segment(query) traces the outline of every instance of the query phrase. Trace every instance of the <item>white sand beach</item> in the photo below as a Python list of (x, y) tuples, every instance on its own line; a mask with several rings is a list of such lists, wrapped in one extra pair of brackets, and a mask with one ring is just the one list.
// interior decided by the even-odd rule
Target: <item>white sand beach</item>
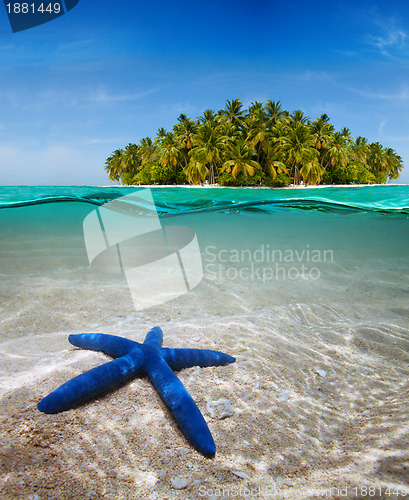
[[(243, 286), (229, 291), (222, 283), (206, 282), (176, 305), (162, 305), (146, 312), (128, 314), (118, 307), (118, 302), (126, 303), (126, 290), (119, 286), (103, 292), (103, 297), (88, 298), (96, 291), (87, 287), (47, 292), (47, 307), (38, 315), (39, 294), (15, 323), (21, 331), (20, 335), (2, 344), (1, 406), (2, 472), (1, 497), (6, 499), (23, 498), (141, 498), (145, 499), (214, 498), (228, 498), (241, 489), (240, 498), (358, 498), (357, 489), (375, 487), (385, 492), (387, 488), (401, 492), (388, 498), (399, 498), (408, 493), (408, 341), (404, 326), (376, 319), (375, 312), (352, 304), (353, 314), (345, 307), (316, 304), (294, 304), (290, 306), (268, 306), (261, 291), (246, 302), (242, 301)], [(142, 341), (148, 329), (156, 324), (163, 326), (165, 346), (199, 347), (221, 350), (237, 357), (237, 363), (224, 367), (185, 369), (178, 374), (205, 416), (216, 443), (217, 453), (215, 459), (206, 459), (191, 447), (148, 380), (138, 378), (108, 395), (75, 409), (56, 415), (41, 414), (35, 406), (39, 400), (66, 380), (108, 360), (107, 356), (74, 348), (67, 341), (68, 333), (86, 331), (101, 331)], [(233, 415), (220, 420), (210, 418), (205, 404), (224, 398), (233, 406)], [(63, 302), (65, 323), (60, 329), (50, 325), (50, 311), (60, 309)], [(3, 310), (2, 327), (8, 321)], [(348, 495), (336, 495), (338, 490), (347, 491)]]

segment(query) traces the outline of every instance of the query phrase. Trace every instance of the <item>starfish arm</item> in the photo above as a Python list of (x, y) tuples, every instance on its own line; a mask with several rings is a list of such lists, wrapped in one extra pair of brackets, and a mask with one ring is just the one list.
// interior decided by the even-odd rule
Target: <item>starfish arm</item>
[(144, 344), (159, 348), (161, 347), (163, 338), (163, 334), (162, 329), (158, 326), (156, 326), (149, 330), (149, 331), (145, 338), (144, 343)]
[(212, 366), (220, 366), (229, 364), (235, 362), (235, 358), (227, 354), (217, 351), (200, 349), (178, 348), (162, 348), (161, 353), (168, 364), (173, 370), (178, 370), (195, 366), (207, 367)]
[(125, 382), (136, 375), (141, 371), (144, 357), (142, 351), (135, 351), (130, 354), (96, 367), (70, 380), (56, 389), (38, 403), (38, 409), (43, 412), (49, 414), (53, 414), (68, 410), (79, 405), (84, 402)]
[(146, 361), (144, 367), (159, 394), (172, 413), (186, 437), (197, 450), (204, 455), (209, 457), (213, 457), (216, 451), (216, 447), (209, 429), (204, 418), (196, 404), (186, 389), (162, 357), (158, 351), (156, 351), (145, 357)]
[(111, 335), (95, 333), (87, 333), (85, 334), (81, 334), (69, 335), (69, 342), (73, 345), (82, 348), (102, 352), (112, 357), (116, 358), (124, 356), (139, 345), (137, 342), (122, 337)]

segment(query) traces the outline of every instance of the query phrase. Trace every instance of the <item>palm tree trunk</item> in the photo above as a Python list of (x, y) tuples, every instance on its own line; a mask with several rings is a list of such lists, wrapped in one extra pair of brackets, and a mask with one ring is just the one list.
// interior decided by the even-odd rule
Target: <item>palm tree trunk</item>
[(299, 183), (299, 181), (298, 168), (297, 163), (295, 159), (292, 166), (292, 169), (294, 173), (294, 185), (298, 185)]
[(215, 183), (215, 178), (216, 166), (214, 162), (214, 161), (211, 162), (210, 175), (210, 181), (211, 185), (214, 185)]

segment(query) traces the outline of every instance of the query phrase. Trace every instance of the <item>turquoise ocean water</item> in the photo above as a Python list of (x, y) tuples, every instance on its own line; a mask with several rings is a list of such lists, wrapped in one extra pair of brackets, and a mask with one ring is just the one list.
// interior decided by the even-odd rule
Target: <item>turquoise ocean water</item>
[[(239, 188), (203, 188), (187, 189), (183, 187), (152, 187), (157, 205), (163, 214), (214, 209), (227, 209), (233, 207), (247, 208), (256, 207), (268, 211), (288, 208), (329, 210), (342, 209), (409, 213), (409, 185), (384, 185), (378, 186), (325, 187), (319, 190), (308, 188), (299, 189)], [(0, 186), (0, 208), (34, 205), (52, 202), (84, 202), (99, 205), (134, 191), (135, 187), (56, 186)]]
[[(202, 258), (204, 280), (196, 290), (209, 312), (221, 306), (211, 287), (220, 285), (226, 288), (223, 303), (230, 297), (241, 304), (288, 306), (292, 304), (338, 304), (344, 309), (353, 306), (367, 308), (368, 314), (395, 316), (400, 322), (409, 318), (408, 267), (409, 229), (409, 186), (387, 185), (382, 186), (276, 189), (153, 187), (151, 192), (163, 225), (187, 225), (196, 231)], [(28, 334), (55, 329), (59, 323), (50, 318), (47, 297), (61, 295), (69, 310), (82, 307), (90, 300), (88, 317), (96, 317), (96, 308), (101, 317), (111, 317), (116, 312), (95, 307), (87, 291), (89, 286), (112, 291), (113, 299), (120, 314), (128, 314), (133, 308), (128, 296), (115, 302), (116, 286), (125, 293), (126, 283), (123, 277), (99, 274), (90, 269), (85, 248), (82, 224), (85, 217), (98, 206), (136, 190), (131, 187), (48, 186), (42, 187), (0, 187), (0, 275), (2, 279), (2, 307), (3, 325), (17, 325), (17, 329), (2, 329), (0, 336), (7, 337), (17, 335), (25, 310), (37, 310), (37, 318), (30, 319)], [(63, 304), (56, 314), (63, 319), (63, 324), (75, 328), (75, 321), (65, 314)], [(229, 316), (229, 302), (221, 314)], [(177, 308), (180, 301), (175, 300), (168, 306)]]
[[(294, 189), (196, 188), (173, 187), (150, 188), (163, 225), (188, 225), (196, 231), (201, 252), (205, 280), (201, 287), (220, 281), (233, 287), (247, 285), (257, 295), (262, 288), (272, 303), (281, 305), (297, 302), (323, 301), (327, 298), (342, 304), (349, 303), (353, 294), (358, 302), (372, 307), (378, 299), (389, 310), (393, 308), (407, 315), (409, 226), (409, 186), (384, 186), (308, 188)], [(120, 279), (97, 274), (89, 268), (82, 227), (83, 219), (96, 207), (136, 190), (131, 187), (95, 187), (81, 186), (9, 187), (0, 187), (0, 273), (5, 291), (12, 286), (25, 290), (32, 285), (34, 296), (40, 289), (45, 293), (50, 289), (90, 284), (94, 282), (123, 284)], [(354, 289), (342, 286), (348, 279), (356, 285)], [(3, 299), (3, 314), (7, 315), (7, 300)], [(1, 332), (9, 337), (14, 332)], [(243, 300), (254, 300), (251, 296)]]

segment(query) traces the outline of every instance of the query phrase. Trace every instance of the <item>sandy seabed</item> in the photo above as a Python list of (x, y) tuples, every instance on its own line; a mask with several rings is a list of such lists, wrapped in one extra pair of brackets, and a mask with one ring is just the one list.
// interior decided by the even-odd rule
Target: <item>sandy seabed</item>
[[(337, 276), (336, 288), (329, 275), (318, 286), (328, 286), (325, 302), (273, 305), (269, 302), (265, 287), (249, 282), (229, 284), (207, 278), (193, 292), (175, 301), (140, 312), (132, 311), (128, 289), (121, 283), (91, 284), (86, 280), (65, 286), (37, 279), (29, 286), (11, 284), (2, 288), (1, 333), (13, 332), (13, 336), (1, 343), (2, 372), (0, 380), (1, 400), (1, 459), (0, 498), (5, 499), (190, 499), (247, 498), (276, 499), (369, 498), (399, 499), (409, 495), (409, 364), (407, 325), (409, 313), (404, 297), (396, 295), (393, 308), (376, 313), (386, 289), (373, 288), (373, 309), (356, 301), (363, 289), (358, 278)], [(157, 324), (164, 329), (164, 347), (199, 347), (224, 351), (236, 357), (238, 362), (225, 367), (191, 368), (177, 373), (204, 415), (218, 448), (214, 459), (206, 459), (191, 447), (147, 378), (138, 378), (102, 398), (58, 415), (44, 415), (35, 408), (39, 400), (63, 382), (109, 359), (105, 355), (73, 348), (68, 342), (68, 334), (91, 331), (122, 335), (141, 342), (150, 328)], [(206, 402), (226, 398), (233, 407), (233, 415), (220, 420), (209, 415)], [(341, 292), (350, 293), (350, 304), (336, 303), (335, 296)], [(291, 283), (291, 295), (296, 298), (306, 283)], [(283, 282), (279, 293), (287, 293)]]

